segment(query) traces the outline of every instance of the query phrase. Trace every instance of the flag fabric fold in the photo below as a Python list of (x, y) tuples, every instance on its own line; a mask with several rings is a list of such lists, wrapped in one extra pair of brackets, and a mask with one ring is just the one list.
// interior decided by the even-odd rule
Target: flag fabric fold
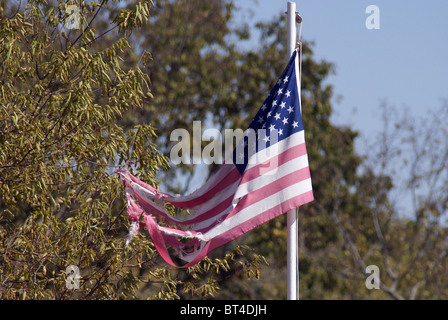
[[(234, 150), (233, 154), (203, 186), (187, 196), (174, 196), (160, 191), (135, 177), (127, 170), (116, 170), (125, 185), (128, 215), (131, 221), (129, 240), (137, 233), (142, 224), (146, 227), (155, 246), (164, 260), (173, 266), (185, 268), (194, 265), (200, 261), (211, 251), (233, 240), (260, 225), (288, 211), (313, 200), (313, 195), (303, 126), (300, 109), (300, 78), (297, 50), (292, 55), (286, 68)], [(188, 210), (188, 214), (173, 216), (164, 207), (168, 203), (182, 210)], [(172, 248), (172, 253), (187, 263), (180, 267), (172, 259), (169, 248)]]

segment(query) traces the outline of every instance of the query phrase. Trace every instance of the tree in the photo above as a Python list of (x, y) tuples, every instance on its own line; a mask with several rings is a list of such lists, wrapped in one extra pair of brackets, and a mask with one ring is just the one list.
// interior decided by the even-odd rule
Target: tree
[[(141, 69), (150, 56), (145, 52), (141, 52), (139, 62), (131, 65), (122, 62), (137, 51), (130, 42), (133, 33), (149, 16), (151, 2), (139, 1), (127, 5), (103, 2), (60, 2), (31, 1), (24, 3), (2, 2), (0, 9), (0, 57), (1, 61), (0, 84), (0, 297), (6, 299), (24, 298), (41, 299), (84, 299), (136, 297), (141, 286), (153, 286), (146, 296), (156, 298), (176, 298), (176, 286), (184, 285), (186, 290), (194, 291), (197, 286), (213, 294), (213, 285), (182, 283), (172, 278), (167, 268), (155, 266), (158, 256), (150, 240), (143, 236), (126, 249), (125, 240), (129, 224), (125, 210), (123, 186), (112, 172), (129, 161), (133, 161), (141, 178), (157, 186), (156, 171), (167, 166), (167, 159), (159, 153), (154, 143), (156, 136), (152, 125), (141, 123), (124, 129), (118, 123), (125, 112), (142, 108), (146, 97), (151, 96), (148, 76)], [(67, 28), (66, 21), (69, 16), (69, 6), (75, 6), (80, 19), (80, 30)], [(202, 265), (220, 270), (212, 261)]]
[[(91, 44), (99, 39), (93, 27), (96, 15), (105, 9), (105, 3), (71, 3), (81, 8), (83, 25), (79, 31), (63, 28), (68, 4), (31, 1), (26, 4), (8, 7), (3, 3), (0, 9), (1, 18), (0, 125), (0, 232), (1, 252), (0, 297), (7, 299), (20, 298), (113, 298), (134, 294), (137, 283), (127, 265), (146, 254), (153, 255), (152, 245), (147, 241), (131, 252), (123, 249), (124, 227), (127, 223), (121, 198), (122, 190), (113, 174), (114, 168), (129, 160), (139, 162), (141, 175), (151, 181), (159, 167), (166, 165), (166, 160), (150, 141), (156, 136), (151, 125), (139, 125), (125, 132), (116, 121), (127, 109), (141, 107), (143, 98), (149, 92), (147, 88), (149, 80), (138, 67), (124, 67), (120, 62), (120, 55), (131, 47), (126, 38), (122, 37), (106, 48), (94, 51)], [(124, 34), (139, 26), (143, 18), (149, 14), (149, 3), (141, 2), (131, 9), (122, 9), (114, 19), (114, 25)], [(70, 290), (65, 280), (75, 279), (65, 271), (71, 264), (79, 268), (82, 277), (79, 290)]]
[(447, 299), (448, 289), (446, 266), (448, 244), (447, 240), (448, 230), (446, 226), (448, 190), (446, 186), (448, 179), (448, 146), (445, 138), (447, 133), (448, 105), (446, 101), (434, 112), (429, 112), (416, 118), (407, 108), (400, 113), (396, 108), (389, 106), (385, 101), (379, 108), (379, 114), (383, 127), (379, 137), (371, 141), (366, 158), (366, 167), (377, 175), (393, 177), (393, 186), (387, 194), (382, 187), (373, 191), (374, 204), (381, 198), (388, 197), (387, 206), (376, 206), (372, 208), (372, 215), (375, 220), (375, 230), (379, 241), (376, 254), (381, 258), (379, 264), (383, 272), (382, 282), (385, 290), (396, 299)]

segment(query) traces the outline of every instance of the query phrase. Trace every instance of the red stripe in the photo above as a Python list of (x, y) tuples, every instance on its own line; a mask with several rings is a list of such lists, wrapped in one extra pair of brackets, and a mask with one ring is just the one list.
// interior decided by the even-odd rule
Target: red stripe
[[(223, 218), (224, 220), (229, 218), (237, 214), (242, 210), (249, 206), (254, 204), (259, 201), (288, 187), (299, 182), (310, 178), (309, 166), (296, 171), (291, 173), (270, 183), (248, 194), (241, 199), (233, 210)], [(204, 233), (208, 231), (218, 224), (223, 222), (222, 221), (216, 221), (209, 226), (195, 231)]]
[(157, 195), (171, 197), (171, 195), (162, 192), (150, 185), (142, 181), (131, 174), (129, 174), (131, 181), (144, 188), (151, 191)]
[(187, 201), (180, 202), (172, 201), (172, 199), (163, 199), (166, 201), (176, 205), (177, 207), (184, 208), (191, 208), (202, 204), (208, 201), (214, 197), (218, 193), (231, 185), (237, 181), (242, 177), (239, 172), (234, 165), (233, 168), (228, 175), (224, 177), (224, 181), (220, 181), (221, 183), (216, 184), (210, 189), (202, 195), (197, 198)]
[[(259, 170), (269, 164), (269, 161), (277, 161), (279, 166), (287, 162), (306, 154), (305, 142), (301, 144), (290, 148), (280, 154), (268, 160), (245, 171), (242, 178), (241, 184), (261, 176), (263, 171)], [(226, 180), (226, 184), (219, 184), (207, 191), (204, 195), (197, 199), (191, 200), (187, 202), (175, 203), (175, 205), (182, 208), (199, 205), (213, 198), (215, 194), (223, 190), (237, 180), (236, 178), (241, 177), (235, 166), (235, 168), (230, 173)], [(208, 211), (200, 216), (188, 221), (188, 223), (183, 223), (181, 224), (197, 223), (211, 218), (213, 215), (218, 214), (231, 204), (231, 200), (230, 197), (222, 201), (229, 205), (223, 205), (222, 202), (216, 207)], [(169, 203), (170, 200), (166, 199)]]
[(209, 178), (203, 186), (196, 190), (191, 194), (187, 196), (177, 197), (170, 196), (168, 200), (174, 204), (182, 203), (193, 200), (203, 195), (216, 185), (223, 181), (235, 168), (235, 166), (231, 164), (224, 163), (218, 170), (218, 171)]
[(203, 213), (199, 216), (193, 219), (189, 220), (188, 220), (186, 224), (195, 224), (204, 221), (213, 217), (217, 215), (222, 212), (232, 204), (233, 199), (234, 195), (233, 194), (227, 198), (211, 209)]
[[(121, 170), (116, 170), (116, 173), (121, 174), (124, 178), (129, 177), (132, 182), (149, 191), (155, 194), (155, 197), (159, 196), (163, 200), (171, 203), (181, 208), (191, 208), (200, 205), (214, 197), (216, 193), (218, 193), (237, 181), (241, 176), (236, 168), (233, 164), (224, 164), (218, 171), (215, 176), (212, 176), (209, 181), (212, 182), (210, 188), (201, 195), (189, 200), (181, 200), (186, 198), (190, 198), (192, 195), (186, 197), (178, 198), (162, 192), (132, 175)], [(125, 183), (127, 185), (133, 190), (134, 190), (130, 185)]]
[(307, 154), (305, 143), (294, 146), (290, 148), (262, 163), (248, 169), (243, 173), (240, 185), (250, 180), (252, 180), (262, 175), (264, 171), (260, 169), (265, 168), (264, 172), (265, 174), (268, 166), (273, 162), (279, 164), (271, 169), (272, 170), (285, 163), (289, 161), (304, 155)]
[(306, 192), (281, 203), (273, 208), (269, 209), (264, 212), (241, 224), (210, 240), (211, 245), (208, 250), (209, 252), (216, 248), (221, 246), (237, 238), (243, 234), (268, 221), (279, 216), (284, 213), (290, 210), (309, 202), (314, 200), (313, 191), (311, 190)]
[(159, 210), (158, 208), (147, 202), (135, 191), (127, 180), (124, 180), (124, 182), (125, 186), (133, 191), (134, 198), (136, 198), (139, 202), (142, 205), (150, 211), (156, 214), (164, 216), (169, 216), (168, 214), (164, 212)]
[(194, 260), (189, 263), (185, 265), (181, 266), (176, 265), (172, 260), (168, 252), (162, 232), (157, 228), (157, 224), (153, 218), (149, 215), (145, 215), (144, 217), (147, 229), (154, 244), (157, 250), (164, 260), (171, 265), (177, 267), (186, 268), (195, 264), (200, 261), (210, 252), (209, 248), (211, 243), (209, 241), (202, 250)]

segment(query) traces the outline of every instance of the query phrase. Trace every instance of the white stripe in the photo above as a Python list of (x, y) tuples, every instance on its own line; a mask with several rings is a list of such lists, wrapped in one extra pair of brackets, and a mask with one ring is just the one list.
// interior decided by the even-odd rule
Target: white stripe
[[(227, 187), (219, 192), (206, 202), (196, 206), (189, 209), (192, 213), (191, 217), (195, 217), (200, 215), (208, 211), (217, 206), (223, 201), (235, 194), (236, 191), (241, 180), (242, 179), (239, 179)], [(191, 219), (189, 215), (188, 220), (190, 220)]]
[(201, 241), (206, 241), (202, 234), (200, 233), (193, 234), (191, 231), (185, 231), (185, 234), (179, 231), (180, 232), (176, 232), (176, 231), (177, 230), (164, 227), (157, 224), (156, 226), (158, 230), (162, 231), (163, 232), (167, 235), (183, 238), (195, 238)]
[(154, 200), (148, 197), (150, 195), (154, 196), (154, 193), (152, 191), (145, 188), (129, 180), (127, 181), (129, 181), (134, 193), (136, 193), (146, 202), (150, 204), (159, 210), (169, 215), (166, 211), (164, 207), (160, 205)]
[(211, 239), (222, 234), (247, 221), (284, 202), (295, 197), (312, 190), (311, 178), (299, 182), (288, 187), (245, 208), (235, 215), (225, 220), (221, 223), (204, 234), (204, 238)]
[(309, 166), (308, 161), (308, 157), (306, 153), (305, 155), (292, 159), (278, 167), (275, 171), (275, 174), (264, 174), (254, 179), (247, 181), (239, 186), (235, 194), (235, 198), (240, 198), (249, 193), (255, 191), (259, 188), (267, 185), (291, 173), (307, 167)]
[(233, 203), (231, 204), (221, 212), (206, 220), (199, 222), (194, 225), (194, 230), (198, 230), (203, 229), (208, 227), (214, 223), (218, 220), (219, 221), (221, 217), (231, 212), (234, 208), (234, 204)]

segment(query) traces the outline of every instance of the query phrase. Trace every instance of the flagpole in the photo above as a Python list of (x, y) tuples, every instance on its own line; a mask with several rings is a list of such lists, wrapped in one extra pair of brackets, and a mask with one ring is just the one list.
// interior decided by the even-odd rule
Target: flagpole
[[(299, 272), (298, 268), (299, 264), (298, 255), (298, 231), (297, 208), (287, 211), (287, 300), (299, 300)], [(287, 62), (296, 48), (296, 2), (287, 2)]]

